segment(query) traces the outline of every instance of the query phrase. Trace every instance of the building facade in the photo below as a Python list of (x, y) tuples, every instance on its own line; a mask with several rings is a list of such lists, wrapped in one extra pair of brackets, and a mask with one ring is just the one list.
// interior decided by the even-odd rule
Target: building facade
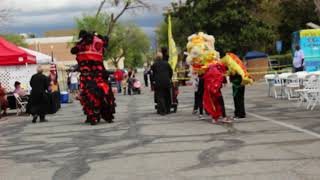
[(58, 64), (62, 64), (69, 65), (76, 64), (76, 56), (71, 54), (70, 51), (73, 45), (74, 36), (64, 36), (62, 37), (52, 37), (34, 38), (26, 39), (26, 43), (28, 44), (28, 48), (48, 55), (52, 57), (53, 54), (54, 60), (55, 58)]

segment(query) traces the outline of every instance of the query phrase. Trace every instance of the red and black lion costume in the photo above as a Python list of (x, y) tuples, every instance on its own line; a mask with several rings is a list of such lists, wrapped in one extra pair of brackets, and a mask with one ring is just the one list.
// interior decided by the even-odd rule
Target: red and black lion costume
[(114, 118), (113, 114), (115, 113), (115, 99), (110, 85), (108, 81), (109, 75), (106, 70), (103, 64), (104, 49), (107, 47), (108, 42), (108, 38), (94, 33), (89, 33), (83, 30), (79, 32), (79, 37), (80, 41), (76, 45), (71, 51), (72, 54), (76, 54), (80, 73), (80, 101), (83, 107), (83, 110), (87, 117), (86, 122), (92, 125), (99, 123), (101, 118), (110, 123), (112, 123)]

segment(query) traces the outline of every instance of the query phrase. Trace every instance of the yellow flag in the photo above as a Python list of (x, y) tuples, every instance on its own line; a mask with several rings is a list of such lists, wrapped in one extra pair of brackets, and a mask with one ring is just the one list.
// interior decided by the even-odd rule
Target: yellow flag
[(169, 63), (173, 70), (174, 72), (176, 69), (176, 68), (178, 61), (178, 53), (174, 39), (173, 40), (172, 29), (171, 17), (169, 14), (168, 19), (168, 41), (169, 45), (168, 43), (169, 49)]

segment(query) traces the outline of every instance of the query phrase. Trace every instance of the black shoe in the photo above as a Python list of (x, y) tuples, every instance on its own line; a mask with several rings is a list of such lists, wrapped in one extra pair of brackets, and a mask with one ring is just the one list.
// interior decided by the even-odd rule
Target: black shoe
[(41, 122), (40, 123), (48, 122), (48, 120), (44, 119), (39, 121)]
[(106, 121), (111, 124), (111, 123), (115, 123), (114, 122), (113, 120), (108, 120), (110, 121)]
[(33, 118), (32, 123), (36, 123), (38, 116), (33, 116)]
[(97, 125), (97, 122), (95, 121), (91, 121), (90, 123), (92, 126)]

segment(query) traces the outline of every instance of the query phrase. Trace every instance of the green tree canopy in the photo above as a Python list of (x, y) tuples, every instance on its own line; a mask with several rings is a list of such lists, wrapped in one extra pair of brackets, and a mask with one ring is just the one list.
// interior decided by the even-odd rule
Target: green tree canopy
[[(137, 26), (133, 24), (129, 23), (117, 23), (114, 28), (114, 29), (110, 35), (110, 39), (109, 46), (105, 54), (105, 58), (112, 61), (114, 65), (117, 65), (121, 58), (125, 58), (125, 67), (135, 67), (142, 66), (145, 58), (145, 54), (149, 51), (150, 45), (150, 41), (147, 35)], [(77, 29), (80, 30), (94, 31), (105, 36), (108, 32), (108, 26), (106, 23), (109, 19), (109, 15), (102, 13), (97, 16), (87, 15), (83, 15), (83, 17), (76, 19)]]
[(284, 40), (285, 47), (286, 49), (290, 49), (290, 48), (292, 33), (299, 30), (307, 28), (305, 23), (312, 22), (318, 24), (320, 23), (319, 18), (316, 11), (316, 6), (313, 0), (281, 0), (279, 4), (281, 9), (281, 23), (279, 27), (279, 31), (281, 39)]
[(1, 36), (3, 37), (8, 41), (18, 46), (24, 47), (28, 47), (28, 44), (27, 44), (22, 36), (15, 34), (4, 34), (0, 35)]
[(259, 50), (271, 53), (275, 50), (275, 41), (281, 39), (285, 41), (287, 50), (291, 39), (291, 34), (295, 31), (305, 28), (305, 23), (310, 22), (318, 23), (319, 19), (316, 15), (314, 2), (310, 0), (221, 0), (186, 0), (186, 3), (172, 3), (170, 11), (163, 14), (166, 20), (157, 27), (157, 38), (159, 46), (167, 44), (167, 17), (169, 12), (172, 17), (173, 32), (176, 43), (183, 49), (187, 42), (187, 37), (192, 34), (201, 31), (216, 36), (216, 46), (219, 51), (231, 51), (241, 55), (251, 50)]

